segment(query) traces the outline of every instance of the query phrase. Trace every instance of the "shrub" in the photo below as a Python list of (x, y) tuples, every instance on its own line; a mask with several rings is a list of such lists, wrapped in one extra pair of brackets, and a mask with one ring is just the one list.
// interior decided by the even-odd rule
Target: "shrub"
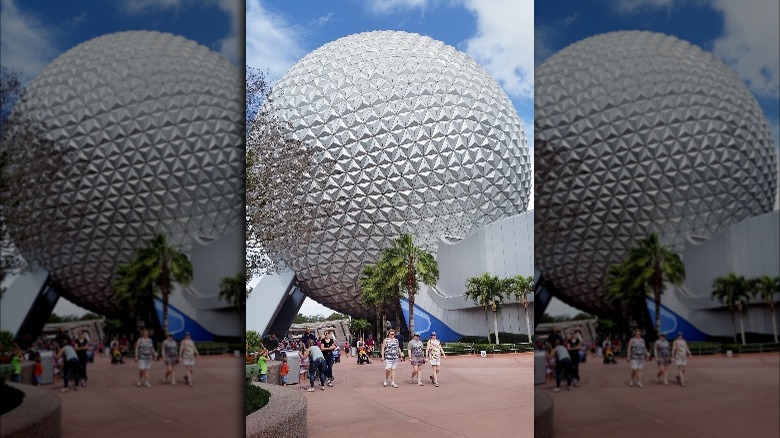
[(267, 404), (271, 395), (269, 392), (257, 386), (248, 383), (246, 386), (245, 401), (245, 415), (247, 416), (259, 410)]

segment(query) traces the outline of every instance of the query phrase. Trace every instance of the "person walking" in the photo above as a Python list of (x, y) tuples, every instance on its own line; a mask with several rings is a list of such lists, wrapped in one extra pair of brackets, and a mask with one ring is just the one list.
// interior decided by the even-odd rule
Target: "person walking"
[(626, 361), (631, 363), (631, 377), (629, 382), (629, 386), (633, 386), (636, 384), (637, 387), (642, 388), (641, 375), (645, 359), (649, 357), (649, 353), (644, 340), (641, 336), (641, 330), (635, 328), (634, 335), (629, 342), (627, 348), (628, 352)]
[(388, 387), (388, 377), (390, 380), (390, 385), (394, 388), (398, 388), (398, 386), (395, 382), (395, 373), (399, 361), (400, 349), (398, 341), (395, 337), (395, 329), (389, 329), (387, 338), (383, 340), (380, 351), (382, 360), (385, 362), (385, 377), (383, 386)]
[(438, 379), (438, 375), (440, 371), (441, 360), (446, 357), (440, 342), (437, 338), (436, 332), (432, 332), (429, 340), (426, 346), (426, 357), (429, 358), (432, 368), (432, 375), (429, 376), (435, 387), (439, 387)]
[(166, 340), (162, 344), (161, 348), (164, 361), (166, 367), (166, 371), (164, 379), (164, 382), (167, 383), (169, 378), (172, 385), (176, 385), (175, 372), (175, 367), (179, 361), (178, 352), (178, 346), (174, 338), (172, 333), (168, 333)]
[[(654, 344), (654, 354), (658, 367), (657, 375), (654, 381), (657, 384), (663, 383), (665, 385), (669, 385), (667, 377), (667, 368), (671, 361), (671, 357), (670, 344), (663, 333), (659, 333), (659, 339)], [(660, 380), (662, 376), (664, 380)]]
[(407, 343), (408, 353), (413, 370), (410, 380), (410, 384), (413, 384), (415, 376), (417, 377), (417, 384), (420, 386), (424, 386), (421, 380), (422, 367), (425, 362), (425, 356), (424, 343), (418, 338), (420, 337), (419, 333), (414, 333), (412, 340)]
[(556, 392), (560, 392), (560, 384), (562, 379), (565, 378), (567, 383), (567, 390), (571, 390), (572, 380), (571, 365), (572, 361), (568, 351), (557, 336), (552, 339), (552, 348), (548, 353), (548, 357), (555, 359), (555, 374), (556, 386), (553, 391)]
[(314, 392), (314, 388), (315, 374), (318, 373), (320, 382), (320, 387), (323, 392), (325, 389), (325, 359), (322, 351), (318, 345), (314, 344), (308, 348), (308, 354), (310, 362), (309, 369), (309, 374), (310, 388), (306, 391), (310, 392)]
[(152, 360), (157, 360), (157, 354), (154, 348), (153, 340), (149, 336), (149, 332), (147, 329), (143, 329), (141, 338), (136, 341), (135, 352), (135, 362), (138, 363), (139, 371), (137, 385), (139, 388), (143, 385), (147, 387), (151, 387), (149, 380), (149, 369), (150, 371)]
[(303, 390), (309, 389), (306, 383), (306, 379), (308, 379), (309, 363), (308, 351), (307, 344), (304, 343), (302, 338), (302, 341), (299, 346), (299, 388)]
[(181, 343), (179, 350), (179, 357), (181, 358), (186, 370), (184, 378), (187, 384), (191, 387), (193, 386), (193, 376), (195, 361), (195, 356), (199, 357), (199, 352), (193, 340), (192, 340), (189, 332), (185, 332), (185, 336)]
[(330, 332), (326, 332), (320, 348), (323, 354), (325, 361), (325, 377), (327, 380), (327, 384), (329, 387), (333, 387), (333, 375), (332, 371), (334, 362), (334, 352), (336, 348), (336, 343), (331, 337)]
[(574, 387), (579, 386), (580, 377), (579, 375), (580, 353), (583, 346), (582, 342), (577, 333), (573, 330), (570, 330), (567, 348), (571, 362), (571, 375)]
[(74, 384), (74, 390), (78, 392), (78, 387), (80, 379), (80, 367), (78, 355), (74, 347), (70, 343), (66, 343), (62, 348), (62, 355), (64, 359), (63, 379), (64, 385), (62, 392), (68, 392), (68, 382), (72, 377)]
[(89, 347), (90, 349), (89, 341), (86, 337), (86, 331), (83, 330), (79, 332), (78, 337), (75, 341), (75, 349), (77, 353), (79, 361), (80, 371), (80, 377), (81, 379), (80, 384), (83, 388), (87, 386), (87, 375), (88, 353)]
[(686, 342), (683, 338), (683, 332), (678, 332), (672, 348), (672, 355), (675, 359), (677, 367), (676, 381), (683, 387), (685, 387), (685, 381), (684, 377), (687, 364), (687, 358), (692, 356), (691, 352)]

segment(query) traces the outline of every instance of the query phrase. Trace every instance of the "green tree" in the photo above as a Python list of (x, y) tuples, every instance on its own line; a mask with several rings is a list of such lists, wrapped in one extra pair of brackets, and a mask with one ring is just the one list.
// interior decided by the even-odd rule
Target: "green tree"
[(163, 308), (162, 327), (164, 333), (168, 333), (168, 300), (173, 288), (173, 283), (177, 283), (183, 286), (187, 286), (191, 283), (193, 274), (191, 262), (187, 256), (168, 245), (166, 235), (158, 234), (136, 253), (132, 266), (131, 273), (136, 276), (140, 287), (145, 290), (150, 288), (161, 295)]
[(530, 343), (531, 337), (530, 321), (528, 308), (530, 304), (529, 297), (533, 292), (534, 286), (534, 276), (515, 275), (511, 280), (510, 287), (511, 285), (511, 291), (514, 295), (516, 300), (524, 307), (528, 338)]
[(637, 289), (646, 288), (652, 291), (655, 305), (655, 322), (654, 326), (657, 334), (661, 332), (661, 317), (660, 313), (661, 297), (664, 291), (664, 283), (669, 282), (677, 286), (681, 286), (685, 278), (685, 268), (681, 258), (675, 253), (661, 245), (658, 235), (654, 233), (643, 240), (629, 252), (627, 260), (627, 268), (634, 277), (634, 285)]
[(365, 305), (374, 308), (376, 313), (376, 324), (377, 336), (381, 336), (383, 329), (386, 324), (386, 319), (388, 308), (395, 299), (397, 301), (400, 295), (400, 287), (398, 282), (392, 279), (392, 272), (385, 252), (382, 257), (378, 260), (376, 264), (369, 264), (364, 266), (360, 280), (361, 296)]
[(746, 307), (749, 296), (749, 284), (744, 276), (739, 276), (734, 273), (731, 273), (726, 276), (715, 278), (712, 283), (712, 297), (721, 301), (731, 312), (732, 324), (734, 335), (734, 342), (737, 342), (734, 314), (735, 310), (739, 312), (742, 344), (746, 344), (744, 330), (744, 325), (743, 312)]
[(383, 255), (383, 263), (387, 263), (387, 268), (390, 272), (391, 284), (399, 284), (401, 292), (405, 293), (409, 302), (409, 332), (414, 333), (414, 304), (415, 296), (419, 289), (421, 283), (431, 286), (435, 285), (439, 277), (438, 265), (433, 256), (429, 253), (414, 245), (412, 235), (404, 234), (395, 240), (390, 248), (386, 249)]
[(246, 301), (248, 293), (247, 286), (247, 278), (245, 272), (241, 272), (231, 276), (223, 278), (220, 283), (220, 297), (234, 305), (239, 311), (243, 313), (246, 305)]
[(636, 274), (631, 271), (631, 267), (625, 260), (620, 263), (610, 266), (607, 273), (606, 286), (610, 302), (615, 310), (612, 315), (615, 319), (615, 326), (622, 330), (628, 330), (632, 318), (638, 326), (651, 327), (652, 323), (647, 306), (646, 299), (648, 288), (645, 284), (636, 285), (634, 281)]
[[(493, 276), (488, 273), (483, 273), (482, 275), (468, 278), (466, 282), (466, 290), (464, 296), (473, 300), (477, 304), (481, 306), (485, 309), (489, 308), (492, 310), (494, 318), (494, 331), (496, 335), (496, 345), (500, 344), (497, 322), (497, 316), (501, 309), (505, 297), (507, 297), (512, 289), (511, 280), (507, 279), (502, 279), (497, 276)], [(488, 340), (489, 338), (489, 328), (488, 330)]]
[(259, 351), (261, 342), (261, 337), (258, 331), (250, 330), (245, 332), (247, 346), (248, 348), (247, 353)]
[(370, 322), (362, 317), (358, 319), (353, 319), (350, 325), (350, 331), (353, 336), (357, 336), (364, 339), (364, 334), (371, 331), (372, 327)]
[(153, 300), (155, 292), (152, 286), (143, 282), (142, 275), (135, 259), (127, 264), (121, 264), (117, 266), (112, 283), (119, 303), (121, 307), (128, 310), (128, 312), (123, 312), (120, 316), (131, 331), (131, 333), (137, 333), (139, 320), (149, 323), (155, 321)]
[(778, 343), (778, 337), (775, 310), (777, 301), (775, 297), (780, 293), (780, 276), (775, 276), (764, 275), (754, 278), (749, 281), (749, 287), (753, 296), (758, 298), (765, 302), (769, 307), (771, 315), (774, 339), (774, 343)]

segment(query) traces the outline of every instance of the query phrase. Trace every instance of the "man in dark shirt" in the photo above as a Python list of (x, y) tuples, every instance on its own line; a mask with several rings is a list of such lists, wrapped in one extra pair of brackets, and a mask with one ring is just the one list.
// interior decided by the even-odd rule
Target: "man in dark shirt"
[(395, 337), (398, 341), (399, 345), (399, 357), (400, 361), (404, 361), (405, 360), (404, 353), (404, 345), (403, 336), (400, 329), (399, 329)]
[(332, 370), (334, 359), (333, 353), (336, 347), (336, 343), (331, 337), (330, 332), (326, 332), (325, 336), (322, 342), (321, 350), (325, 359), (325, 376), (328, 381), (327, 385), (331, 387), (333, 386), (333, 375)]
[(275, 334), (271, 334), (267, 340), (264, 344), (265, 348), (269, 351), (272, 360), (277, 360), (276, 351), (279, 346), (279, 342), (277, 339)]
[(302, 336), (302, 340), (305, 344), (304, 345), (308, 348), (310, 344), (310, 341), (316, 344), (317, 339), (315, 335), (311, 331), (311, 329), (307, 327), (305, 330), (305, 334)]

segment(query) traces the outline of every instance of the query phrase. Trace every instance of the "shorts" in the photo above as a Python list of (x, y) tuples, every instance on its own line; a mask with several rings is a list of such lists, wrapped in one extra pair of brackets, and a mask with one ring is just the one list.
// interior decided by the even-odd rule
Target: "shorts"
[(641, 370), (643, 367), (644, 363), (644, 359), (631, 359), (631, 369), (636, 370)]
[(397, 369), (398, 361), (398, 359), (392, 360), (385, 359), (385, 370), (393, 370)]
[(304, 374), (308, 373), (308, 368), (301, 368), (300, 371), (300, 375), (304, 375)]
[(194, 366), (195, 364), (195, 359), (193, 358), (184, 358), (183, 361), (184, 366)]
[(283, 385), (286, 385), (288, 380), (288, 376), (287, 375), (283, 375), (282, 377), (281, 375), (281, 380)]
[(176, 357), (165, 357), (164, 361), (166, 365), (170, 366), (172, 365), (176, 365), (178, 362), (178, 358)]
[(671, 363), (671, 359), (668, 357), (661, 357), (657, 359), (657, 365), (662, 366), (667, 366)]
[(687, 366), (687, 358), (678, 359), (680, 358), (676, 359), (676, 365), (679, 366)]
[(150, 359), (138, 359), (138, 368), (142, 370), (151, 368), (151, 364), (152, 360)]
[(411, 365), (416, 366), (424, 365), (425, 364), (425, 360), (424, 357), (412, 357), (410, 361), (411, 361)]
[(430, 362), (432, 366), (440, 366), (441, 364), (441, 360), (439, 359), (431, 359)]
[(259, 381), (263, 383), (267, 383), (267, 374), (261, 374), (259, 378)]

